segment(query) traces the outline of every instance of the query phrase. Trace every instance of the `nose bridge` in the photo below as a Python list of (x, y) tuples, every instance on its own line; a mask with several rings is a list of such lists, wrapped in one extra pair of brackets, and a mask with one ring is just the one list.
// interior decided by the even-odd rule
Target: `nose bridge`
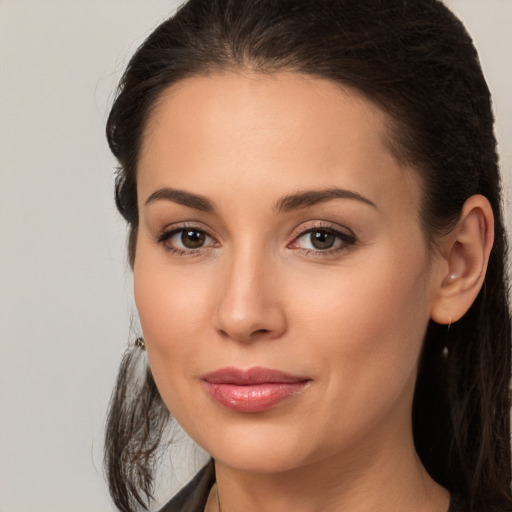
[(255, 247), (248, 241), (232, 250), (227, 260), (220, 291), (215, 320), (216, 328), (225, 335), (238, 341), (249, 341), (262, 337), (275, 338), (280, 336), (286, 328), (286, 320), (274, 286), (276, 281), (275, 266), (271, 256), (259, 247)]

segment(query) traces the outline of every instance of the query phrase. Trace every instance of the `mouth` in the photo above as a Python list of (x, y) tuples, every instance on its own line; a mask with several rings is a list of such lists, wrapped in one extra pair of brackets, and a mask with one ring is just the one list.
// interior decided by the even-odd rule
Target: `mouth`
[(234, 368), (224, 368), (207, 374), (202, 377), (203, 386), (210, 397), (217, 403), (224, 407), (237, 412), (252, 413), (261, 412), (269, 409), (284, 401), (300, 394), (311, 381), (311, 379), (267, 368), (254, 367), (246, 370)]

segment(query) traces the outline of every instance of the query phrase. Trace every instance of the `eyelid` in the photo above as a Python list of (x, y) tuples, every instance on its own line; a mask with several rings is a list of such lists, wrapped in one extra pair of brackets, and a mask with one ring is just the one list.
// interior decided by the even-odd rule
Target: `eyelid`
[(330, 221), (317, 220), (313, 221), (309, 221), (301, 224), (293, 230), (291, 238), (294, 239), (302, 235), (315, 230), (319, 230), (323, 229), (334, 233), (338, 233), (344, 236), (353, 238), (357, 240), (357, 236), (352, 229)]

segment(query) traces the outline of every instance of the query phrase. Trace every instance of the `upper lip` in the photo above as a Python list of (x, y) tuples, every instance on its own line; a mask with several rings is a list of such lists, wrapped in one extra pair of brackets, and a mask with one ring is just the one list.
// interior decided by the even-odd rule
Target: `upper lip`
[(206, 374), (201, 378), (205, 381), (211, 384), (217, 384), (250, 385), (255, 385), (269, 383), (296, 383), (311, 380), (305, 377), (294, 375), (277, 370), (260, 367), (254, 367), (247, 369), (241, 369), (233, 367), (225, 367)]

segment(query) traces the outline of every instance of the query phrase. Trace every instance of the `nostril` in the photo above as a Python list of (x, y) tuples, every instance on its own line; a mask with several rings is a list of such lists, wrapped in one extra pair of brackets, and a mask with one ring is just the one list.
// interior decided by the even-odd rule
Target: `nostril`
[(264, 335), (270, 332), (270, 330), (268, 329), (259, 329), (252, 332), (251, 337), (259, 336), (260, 335)]

